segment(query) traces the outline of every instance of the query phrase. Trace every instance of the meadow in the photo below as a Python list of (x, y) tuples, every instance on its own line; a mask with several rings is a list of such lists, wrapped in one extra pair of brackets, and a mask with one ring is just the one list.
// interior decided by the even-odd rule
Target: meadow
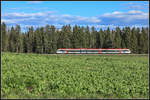
[(148, 55), (61, 55), (31, 54), (2, 52), (1, 59), (1, 94), (2, 98), (149, 98), (149, 72), (148, 59)]

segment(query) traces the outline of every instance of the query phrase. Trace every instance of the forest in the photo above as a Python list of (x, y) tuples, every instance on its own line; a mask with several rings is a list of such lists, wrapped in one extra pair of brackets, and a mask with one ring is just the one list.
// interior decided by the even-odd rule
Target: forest
[(60, 30), (58, 29), (53, 25), (47, 25), (44, 27), (39, 27), (35, 29), (34, 30), (33, 26), (29, 27), (25, 32), (22, 32), (21, 29), (20, 25), (12, 26), (9, 29), (5, 22), (4, 22), (2, 23), (1, 24), (1, 37), (2, 35), (1, 42), (1, 51), (6, 52), (28, 53), (52, 54), (55, 54), (57, 49), (60, 48), (128, 48), (130, 49), (132, 53), (139, 54), (147, 54), (148, 52), (148, 27), (141, 27), (143, 28), (136, 27), (130, 28), (132, 27), (125, 27), (121, 29), (120, 27), (116, 27), (114, 30), (110, 30), (110, 28), (104, 29), (106, 30), (100, 29), (98, 32), (94, 26), (90, 28), (88, 25), (86, 27), (75, 25), (76, 26), (66, 25), (62, 26)]

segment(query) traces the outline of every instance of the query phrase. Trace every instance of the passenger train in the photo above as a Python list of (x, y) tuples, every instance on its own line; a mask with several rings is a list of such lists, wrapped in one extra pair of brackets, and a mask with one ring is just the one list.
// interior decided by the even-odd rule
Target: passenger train
[(129, 54), (132, 52), (130, 50), (126, 48), (122, 49), (121, 48), (119, 49), (114, 49), (110, 48), (106, 49), (100, 48), (102, 49), (96, 48), (98, 49), (86, 48), (79, 48), (73, 49), (75, 48), (62, 48), (58, 49), (56, 53), (59, 54)]

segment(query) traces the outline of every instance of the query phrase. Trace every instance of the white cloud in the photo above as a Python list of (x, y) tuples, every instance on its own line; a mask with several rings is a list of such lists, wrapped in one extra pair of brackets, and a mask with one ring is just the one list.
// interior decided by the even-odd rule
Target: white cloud
[(11, 24), (16, 23), (16, 20), (3, 19), (0, 21), (3, 22)]
[(61, 16), (67, 18), (65, 17), (69, 18), (72, 18), (72, 16), (68, 14), (63, 14), (65, 15), (61, 15)]
[(132, 10), (148, 10), (148, 6), (149, 8), (148, 2), (146, 3), (138, 3), (128, 2), (130, 3), (125, 3), (121, 4), (122, 8)]
[(139, 19), (148, 19), (149, 18), (148, 13), (143, 12), (138, 10), (131, 10), (127, 12), (121, 12), (115, 11), (111, 13), (106, 13), (101, 16), (102, 17), (116, 18), (123, 18), (124, 21), (129, 21)]
[(88, 19), (89, 22), (98, 23), (102, 21), (96, 17), (91, 17), (92, 18)]
[(44, 13), (40, 12), (36, 13), (26, 13), (22, 12), (20, 13), (12, 13), (4, 14), (4, 16), (18, 17), (27, 17), (40, 16), (44, 16), (49, 13)]
[(135, 14), (140, 13), (138, 14), (142, 13), (141, 14), (144, 12), (136, 10), (131, 10), (129, 11), (128, 12), (128, 13)]
[(122, 12), (121, 12), (115, 11), (111, 14), (117, 14), (115, 15), (122, 14)]
[(26, 3), (31, 4), (39, 4), (43, 1), (29, 1)]
[[(25, 13), (23, 12), (17, 13), (6, 13), (2, 15), (2, 19), (6, 19), (18, 22), (19, 23), (35, 23), (35, 22), (40, 24), (45, 22), (45, 24), (85, 24), (83, 23), (90, 24), (97, 24), (101, 22), (102, 21), (98, 18), (93, 16), (94, 17), (88, 17), (78, 16), (74, 16), (67, 14), (59, 15), (54, 13), (56, 12), (53, 11), (48, 11), (46, 12), (29, 13)], [(7, 21), (8, 24), (11, 21)], [(42, 22), (40, 21), (42, 18)], [(25, 22), (22, 21), (27, 21)]]
[(103, 27), (108, 27), (107, 25), (109, 25), (109, 27), (121, 26), (132, 25), (148, 25), (148, 20), (149, 18), (148, 13), (143, 12), (138, 10), (131, 10), (127, 12), (113, 11), (115, 12), (106, 13), (102, 15), (98, 16), (87, 17), (81, 16), (74, 16), (67, 14), (56, 14), (55, 11), (38, 12), (34, 13), (27, 13), (23, 12), (17, 13), (6, 13), (2, 14), (2, 21), (6, 22), (6, 24), (16, 25), (17, 24), (21, 24), (22, 26), (29, 25), (33, 25), (33, 26), (37, 25), (37, 26), (49, 24), (57, 25), (58, 26), (68, 24), (75, 25), (73, 24), (82, 25), (100, 25), (96, 27), (98, 28)]

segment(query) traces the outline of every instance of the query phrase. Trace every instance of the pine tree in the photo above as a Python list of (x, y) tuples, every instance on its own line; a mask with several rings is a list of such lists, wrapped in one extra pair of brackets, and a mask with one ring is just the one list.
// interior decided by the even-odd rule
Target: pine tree
[(131, 32), (132, 32), (131, 35), (131, 45), (130, 43), (131, 49), (132, 54), (133, 53), (137, 53), (138, 49), (137, 51), (138, 45), (138, 44), (136, 32), (136, 28), (134, 27)]
[(37, 44), (36, 49), (36, 53), (43, 53), (43, 52), (42, 49), (43, 51), (42, 42), (42, 34), (41, 36), (42, 32), (41, 34), (41, 28), (38, 27), (35, 32), (36, 36), (36, 46)]
[(62, 38), (61, 36), (62, 46), (63, 44), (62, 48), (68, 48), (71, 42), (70, 41), (68, 35), (68, 31), (67, 33), (68, 29), (67, 31), (67, 26), (63, 26), (61, 32), (61, 34)]
[(33, 52), (33, 48), (34, 34), (34, 30), (32, 26), (29, 28), (29, 30), (27, 34), (27, 51), (28, 53), (32, 53)]
[(100, 33), (96, 31), (96, 48), (100, 48)]
[(3, 22), (1, 26), (2, 40), (1, 44), (2, 42), (2, 51), (7, 51), (8, 43), (8, 37), (6, 24)]
[(105, 48), (112, 48), (112, 40), (109, 27), (108, 26), (106, 33), (105, 34), (105, 38), (103, 46)]
[(148, 53), (148, 31), (146, 31), (146, 28), (142, 27), (142, 29), (140, 39), (140, 45), (141, 49), (140, 47), (141, 51), (140, 53)]
[(26, 53), (27, 53), (28, 50), (27, 49), (28, 42), (27, 41), (27, 33), (23, 33), (25, 34), (22, 34), (23, 42), (23, 52)]
[(51, 41), (50, 43), (51, 39), (51, 30), (49, 25), (46, 25), (45, 28), (45, 52), (47, 53), (51, 53)]
[(121, 48), (121, 35), (120, 37), (121, 31), (119, 27), (117, 27), (116, 29), (114, 41), (113, 45), (114, 43), (114, 48)]
[(121, 48), (126, 48), (125, 41), (125, 29), (123, 28), (121, 32)]
[(130, 46), (131, 42), (131, 32), (130, 27), (125, 27), (125, 33), (124, 37), (125, 35), (124, 39), (126, 47), (126, 48), (131, 49), (131, 44)]
[(73, 48), (80, 48), (80, 31), (79, 33), (80, 30), (80, 26), (79, 28), (76, 24), (73, 28)]
[(80, 45), (82, 45), (79, 47), (84, 48), (85, 48), (85, 30), (83, 26), (80, 28), (80, 43), (81, 41)]
[(15, 52), (16, 44), (15, 46), (16, 41), (15, 30), (13, 26), (12, 26), (10, 31), (9, 38), (9, 43), (8, 41), (9, 45), (9, 51), (11, 52)]
[(101, 28), (99, 32), (100, 34), (100, 48), (103, 48), (104, 38), (104, 33), (102, 29)]
[(51, 49), (52, 52), (50, 53), (56, 53), (57, 47), (57, 42), (55, 34), (56, 36), (56, 29), (54, 25), (52, 25), (51, 28), (51, 43), (52, 49), (51, 47), (52, 51)]
[(90, 34), (90, 31), (88, 25), (85, 29), (85, 48), (90, 48), (91, 41), (90, 36), (91, 38)]
[(15, 31), (16, 35), (15, 37), (16, 39), (16, 43), (15, 41), (16, 48), (16, 52), (22, 52), (23, 50), (23, 45), (22, 41), (21, 30), (20, 25), (16, 25), (16, 31), (15, 29), (16, 33)]
[(94, 26), (92, 26), (91, 31), (91, 41), (92, 45), (91, 48), (96, 48), (96, 40), (97, 32)]

